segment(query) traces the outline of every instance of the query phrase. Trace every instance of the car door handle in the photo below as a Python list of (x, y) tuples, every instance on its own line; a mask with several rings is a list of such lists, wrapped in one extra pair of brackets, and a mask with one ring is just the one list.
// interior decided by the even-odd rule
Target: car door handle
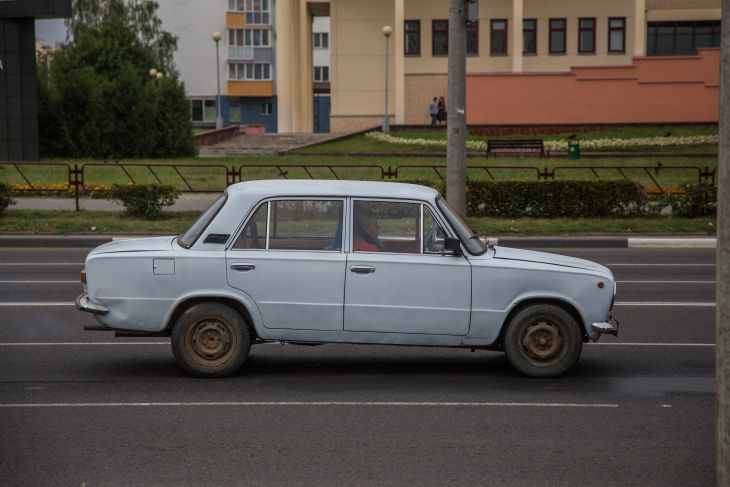
[(253, 264), (242, 263), (238, 263), (236, 264), (232, 264), (230, 267), (232, 270), (240, 272), (246, 272), (254, 270), (257, 267)]
[(375, 267), (371, 266), (367, 266), (361, 265), (363, 266), (354, 266), (350, 267), (350, 271), (354, 273), (363, 274), (371, 274), (375, 272)]

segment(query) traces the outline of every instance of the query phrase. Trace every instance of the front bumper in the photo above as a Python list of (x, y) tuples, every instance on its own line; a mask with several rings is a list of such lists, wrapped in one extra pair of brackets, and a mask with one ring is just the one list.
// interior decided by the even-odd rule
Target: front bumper
[(82, 294), (77, 297), (75, 303), (78, 310), (96, 315), (104, 315), (108, 313), (109, 309), (104, 306), (99, 304), (93, 303), (87, 294)]
[(599, 340), (602, 335), (605, 334), (614, 336), (618, 336), (619, 325), (619, 321), (612, 316), (611, 316), (607, 322), (592, 323), (590, 329), (590, 336), (591, 340), (595, 342)]

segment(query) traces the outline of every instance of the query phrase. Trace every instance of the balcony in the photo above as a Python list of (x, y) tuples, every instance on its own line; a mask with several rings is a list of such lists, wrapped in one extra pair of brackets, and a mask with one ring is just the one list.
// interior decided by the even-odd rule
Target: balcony
[(227, 96), (246, 97), (272, 97), (274, 92), (273, 87), (273, 81), (247, 81), (229, 80), (227, 87)]
[(250, 46), (229, 46), (228, 51), (228, 59), (231, 60), (245, 61), (249, 61), (254, 59), (254, 48)]

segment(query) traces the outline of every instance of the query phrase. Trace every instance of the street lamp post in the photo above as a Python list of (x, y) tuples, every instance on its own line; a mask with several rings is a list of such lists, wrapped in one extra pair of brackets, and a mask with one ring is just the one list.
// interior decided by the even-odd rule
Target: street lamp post
[(390, 133), (389, 106), (389, 45), (390, 37), (393, 31), (392, 27), (387, 25), (382, 28), (382, 32), (385, 38), (385, 106), (383, 126), (383, 133)]
[(216, 127), (219, 130), (223, 128), (223, 122), (221, 106), (221, 97), (220, 74), (220, 67), (219, 44), (222, 37), (220, 32), (214, 32), (212, 36), (216, 46), (216, 61), (217, 83), (217, 91), (216, 108), (217, 110)]

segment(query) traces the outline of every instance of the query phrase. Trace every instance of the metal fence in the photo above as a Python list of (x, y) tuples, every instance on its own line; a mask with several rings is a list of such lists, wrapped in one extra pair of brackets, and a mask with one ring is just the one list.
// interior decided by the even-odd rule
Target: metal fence
[[(220, 192), (228, 186), (243, 181), (274, 178), (293, 179), (329, 179), (412, 180), (437, 179), (445, 183), (447, 166), (443, 164), (394, 165), (364, 164), (248, 164), (233, 166), (218, 164), (173, 164), (93, 162), (79, 164), (6, 162), (0, 164), (0, 181), (11, 185), (14, 192), (72, 193), (78, 210), (79, 196), (112, 184), (146, 184), (151, 183), (172, 185), (182, 192), (189, 193)], [(470, 179), (504, 180), (515, 179), (553, 180), (562, 178), (597, 179), (623, 179), (641, 182), (652, 193), (662, 194), (676, 188), (660, 180), (667, 177), (688, 182), (716, 184), (716, 168), (708, 166), (665, 166), (661, 162), (654, 165), (636, 166), (621, 165), (601, 166), (580, 165), (547, 167), (506, 165), (474, 165), (466, 167)]]

